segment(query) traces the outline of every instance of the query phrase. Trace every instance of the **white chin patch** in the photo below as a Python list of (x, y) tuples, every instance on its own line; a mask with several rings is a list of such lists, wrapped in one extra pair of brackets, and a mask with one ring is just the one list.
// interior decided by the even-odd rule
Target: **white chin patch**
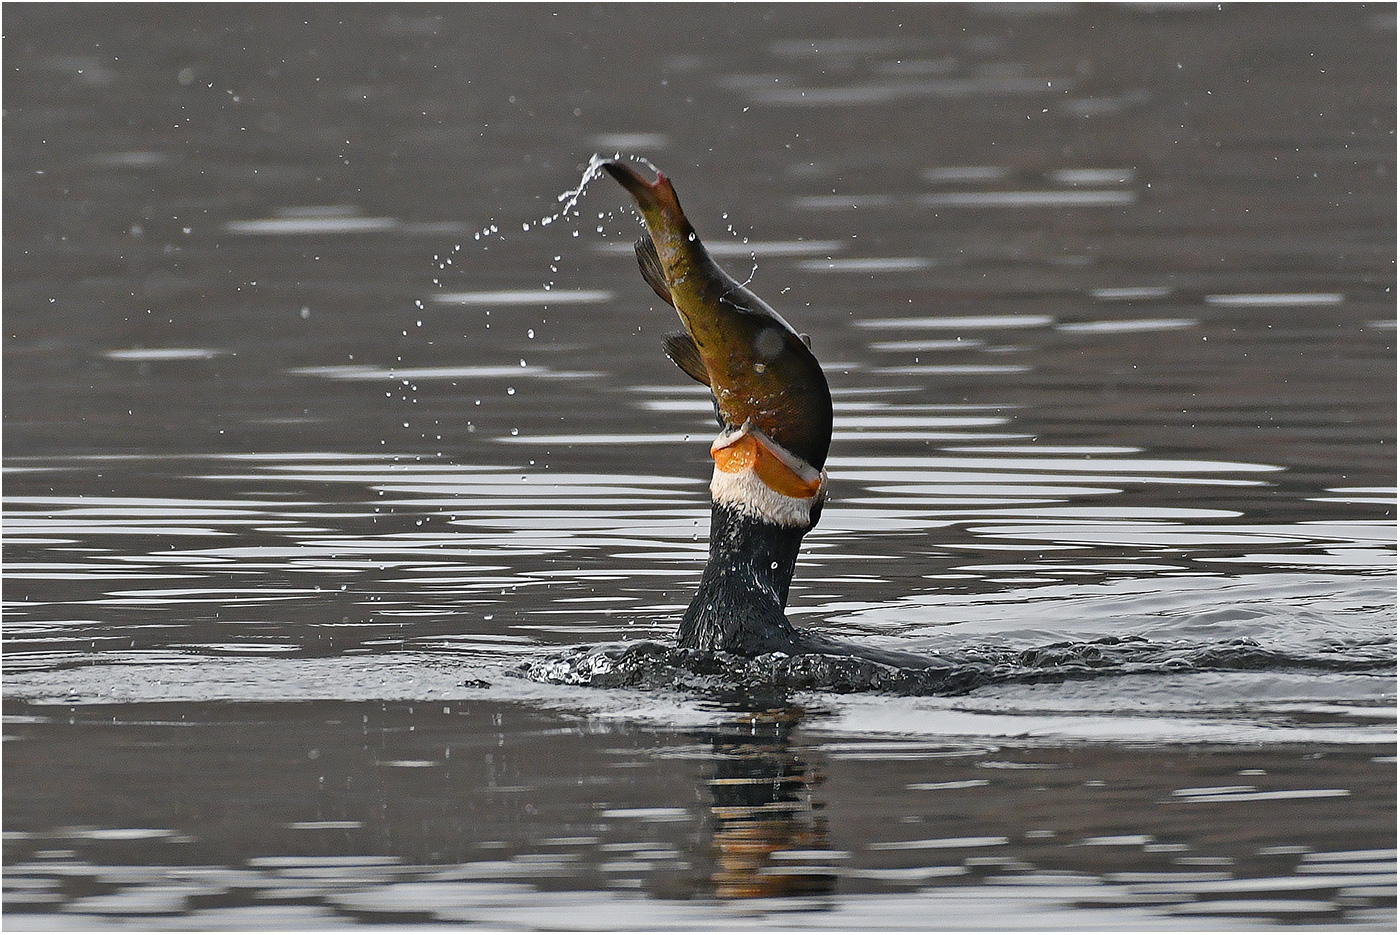
[(822, 485), (817, 494), (808, 498), (798, 498), (778, 493), (766, 486), (752, 467), (736, 472), (725, 472), (715, 466), (710, 487), (713, 501), (730, 506), (755, 517), (780, 526), (807, 527), (812, 524), (811, 514), (813, 508), (825, 495), (826, 473), (822, 472)]

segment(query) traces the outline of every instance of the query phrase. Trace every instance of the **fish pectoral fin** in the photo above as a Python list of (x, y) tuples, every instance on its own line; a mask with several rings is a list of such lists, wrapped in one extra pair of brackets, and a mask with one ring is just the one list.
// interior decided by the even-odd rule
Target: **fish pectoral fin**
[(674, 302), (665, 275), (663, 266), (654, 244), (649, 235), (642, 235), (634, 245), (634, 250), (642, 276), (659, 297), (674, 307)]
[(684, 332), (666, 334), (663, 339), (663, 348), (667, 356), (684, 372), (698, 382), (708, 387), (712, 384), (707, 369), (696, 344), (689, 334)]

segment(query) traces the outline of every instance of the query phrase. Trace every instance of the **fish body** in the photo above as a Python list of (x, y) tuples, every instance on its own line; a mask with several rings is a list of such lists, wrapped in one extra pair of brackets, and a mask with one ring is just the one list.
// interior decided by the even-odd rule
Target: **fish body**
[(657, 294), (675, 307), (686, 333), (667, 337), (666, 352), (688, 374), (711, 388), (719, 415), (727, 430), (752, 428), (779, 450), (774, 455), (790, 454), (820, 473), (829, 451), (832, 421), (831, 397), (826, 379), (806, 340), (769, 305), (719, 267), (704, 246), (682, 210), (673, 186), (663, 173), (650, 183), (629, 165), (610, 160), (602, 166), (635, 198), (649, 233), (637, 243), (637, 254), (643, 276)]

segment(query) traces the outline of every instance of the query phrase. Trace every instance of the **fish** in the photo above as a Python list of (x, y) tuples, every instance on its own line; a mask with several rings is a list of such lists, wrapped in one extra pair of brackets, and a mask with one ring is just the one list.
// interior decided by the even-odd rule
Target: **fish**
[[(814, 491), (814, 475), (822, 470), (829, 452), (833, 419), (830, 387), (806, 337), (791, 326), (777, 311), (718, 266), (683, 211), (671, 180), (659, 171), (651, 182), (626, 162), (608, 161), (601, 166), (634, 198), (648, 231), (634, 245), (642, 277), (659, 297), (675, 308), (685, 330), (665, 337), (663, 349), (684, 373), (711, 389), (721, 422), (739, 449), (733, 458), (759, 460), (765, 451), (786, 462), (805, 483), (787, 482), (788, 492)], [(774, 479), (783, 473), (776, 467), (767, 473)]]

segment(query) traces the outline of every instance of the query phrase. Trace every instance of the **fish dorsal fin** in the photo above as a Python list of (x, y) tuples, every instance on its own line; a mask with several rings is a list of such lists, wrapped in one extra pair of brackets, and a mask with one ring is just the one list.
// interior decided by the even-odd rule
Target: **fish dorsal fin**
[(683, 372), (707, 387), (712, 384), (705, 364), (697, 346), (689, 334), (684, 332), (668, 333), (663, 339), (663, 347), (666, 354)]
[(674, 307), (674, 303), (665, 275), (663, 266), (653, 242), (649, 235), (643, 235), (635, 243), (634, 250), (642, 276), (660, 298)]

